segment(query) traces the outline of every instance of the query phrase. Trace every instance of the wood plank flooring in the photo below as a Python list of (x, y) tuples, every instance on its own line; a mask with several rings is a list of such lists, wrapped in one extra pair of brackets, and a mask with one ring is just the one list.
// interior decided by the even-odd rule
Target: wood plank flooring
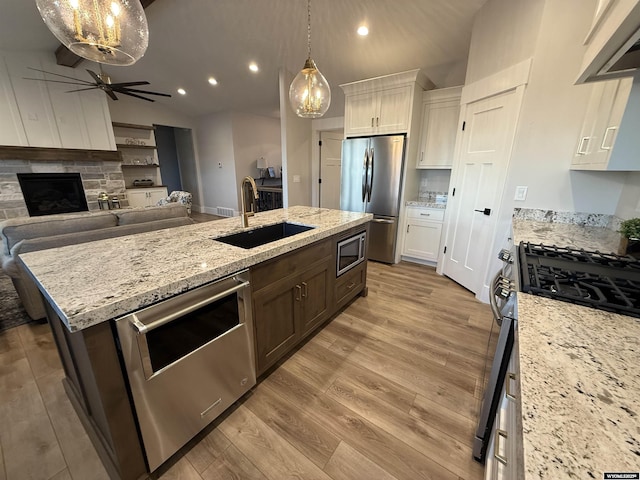
[[(406, 263), (391, 266), (370, 262), (368, 273), (369, 296), (359, 298), (265, 376), (253, 390), (182, 449), (155, 473), (162, 480), (196, 480), (241, 479), (272, 480), (293, 479), (316, 480), (481, 480), (484, 469), (472, 459), (471, 446), (482, 395), (487, 344), (498, 336), (488, 306), (477, 302), (471, 293), (427, 267)], [(31, 323), (0, 333), (0, 480), (104, 480), (108, 478), (61, 385), (63, 373), (48, 326)]]

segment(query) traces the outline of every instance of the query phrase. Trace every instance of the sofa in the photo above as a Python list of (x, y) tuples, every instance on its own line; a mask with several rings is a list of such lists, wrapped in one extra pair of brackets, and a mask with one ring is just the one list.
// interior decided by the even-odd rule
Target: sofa
[(16, 218), (0, 222), (1, 264), (3, 272), (9, 276), (28, 315), (34, 320), (43, 319), (46, 315), (43, 300), (39, 290), (18, 259), (18, 254), (100, 240), (187, 225), (195, 223), (189, 216), (185, 205), (172, 203), (165, 206), (161, 206), (92, 212)]

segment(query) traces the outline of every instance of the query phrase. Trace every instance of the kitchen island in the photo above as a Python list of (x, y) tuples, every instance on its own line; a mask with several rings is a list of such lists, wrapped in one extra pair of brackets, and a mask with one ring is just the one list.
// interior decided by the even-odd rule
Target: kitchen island
[[(603, 472), (638, 472), (640, 468), (640, 377), (636, 369), (640, 361), (640, 322), (636, 318), (518, 292), (518, 329), (524, 470), (525, 480), (546, 479), (603, 478)], [(615, 253), (620, 235), (606, 228), (514, 219), (514, 242), (524, 241)]]
[[(201, 407), (196, 404), (198, 424), (181, 409), (185, 399), (194, 402), (192, 393), (184, 388), (157, 390), (139, 404), (128, 355), (135, 346), (143, 356), (150, 338), (148, 332), (174, 321), (162, 320), (167, 299), (183, 301), (193, 293), (215, 284), (250, 278), (224, 294), (238, 291), (238, 308), (235, 321), (219, 338), (245, 337), (251, 346), (245, 357), (252, 371), (239, 377), (243, 393), (255, 385), (256, 371), (259, 376), (357, 295), (366, 293), (366, 262), (361, 261), (340, 278), (336, 274), (336, 245), (357, 235), (364, 247), (371, 215), (305, 207), (295, 207), (256, 214), (250, 220), (250, 228), (242, 228), (240, 218), (235, 218), (142, 234), (29, 253), (19, 256), (45, 296), (48, 317), (65, 372), (64, 387), (112, 479), (143, 479), (186, 441), (240, 396), (230, 397), (224, 390)], [(164, 366), (154, 367), (145, 380), (151, 389), (171, 372), (179, 371), (182, 378), (193, 379), (189, 385), (195, 391), (204, 391), (215, 371), (230, 371), (238, 365), (233, 348), (215, 348), (216, 339)], [(222, 243), (222, 237), (282, 222), (314, 228), (249, 249)], [(159, 447), (163, 450), (151, 459), (149, 445), (159, 437), (160, 421), (154, 423), (153, 418), (179, 425), (191, 422), (199, 427), (177, 446), (160, 437)], [(151, 426), (158, 434), (145, 437), (144, 423), (136, 410), (152, 411), (153, 403), (166, 397), (171, 415), (151, 418)], [(201, 358), (205, 353), (213, 355), (202, 375), (193, 377), (200, 370), (191, 370), (180, 360)], [(203, 305), (217, 305), (222, 297), (213, 297), (205, 304), (194, 304), (192, 309), (181, 310), (182, 319)], [(137, 340), (127, 343), (121, 333), (133, 327), (139, 327)], [(157, 326), (138, 323), (151, 308), (161, 315), (151, 319)], [(169, 336), (169, 346), (178, 345)]]

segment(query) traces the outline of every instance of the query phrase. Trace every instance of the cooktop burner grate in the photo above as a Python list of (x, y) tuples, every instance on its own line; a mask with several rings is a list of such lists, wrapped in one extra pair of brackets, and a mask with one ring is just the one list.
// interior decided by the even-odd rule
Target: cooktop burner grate
[(592, 307), (617, 313), (640, 317), (640, 261), (631, 257), (552, 246), (522, 242), (519, 249), (522, 291), (554, 299)]

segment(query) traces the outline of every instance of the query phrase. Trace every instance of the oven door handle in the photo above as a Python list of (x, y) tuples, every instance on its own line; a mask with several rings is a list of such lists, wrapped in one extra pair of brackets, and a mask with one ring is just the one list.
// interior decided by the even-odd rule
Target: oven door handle
[(130, 323), (135, 332), (139, 335), (143, 335), (182, 316), (186, 315), (198, 309), (234, 293), (247, 287), (251, 284), (247, 280), (235, 286), (187, 307), (173, 312), (165, 316), (146, 324), (140, 321), (135, 314), (130, 318)]
[(495, 292), (500, 278), (502, 273), (501, 269), (495, 276), (491, 283), (490, 291), (490, 295), (489, 299), (491, 308), (495, 321), (499, 324), (501, 323), (501, 313), (497, 304)]

